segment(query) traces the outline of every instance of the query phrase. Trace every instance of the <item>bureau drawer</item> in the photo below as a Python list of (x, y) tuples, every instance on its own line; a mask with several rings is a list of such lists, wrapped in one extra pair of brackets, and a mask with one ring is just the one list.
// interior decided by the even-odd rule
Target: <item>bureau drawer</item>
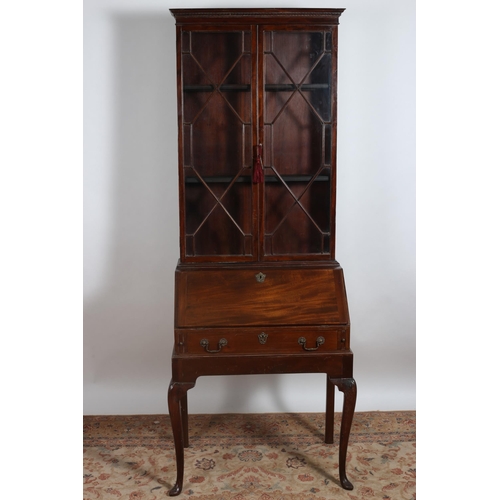
[(176, 327), (240, 326), (263, 325), (303, 325), (344, 324), (348, 323), (346, 298), (341, 268), (299, 269), (264, 269), (255, 269), (182, 270), (176, 272)]
[(348, 349), (348, 327), (283, 327), (281, 328), (249, 328), (227, 329), (208, 329), (198, 330), (180, 329), (175, 331), (175, 353), (180, 354), (202, 355), (247, 354), (302, 354), (306, 352), (329, 352)]

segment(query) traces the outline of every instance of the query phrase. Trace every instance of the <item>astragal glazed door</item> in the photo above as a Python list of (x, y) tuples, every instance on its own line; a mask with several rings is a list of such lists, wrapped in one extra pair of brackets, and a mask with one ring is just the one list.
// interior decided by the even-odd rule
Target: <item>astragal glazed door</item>
[(329, 260), (333, 258), (334, 238), (335, 123), (336, 39), (331, 27), (314, 27), (250, 26), (216, 26), (180, 29), (181, 49), (178, 62), (182, 105), (179, 117), (181, 170), (181, 258), (185, 261)]
[(264, 156), (264, 198), (261, 229), (263, 236), (262, 254), (266, 260), (328, 258), (332, 255), (333, 233), (332, 182), (334, 169), (331, 164), (334, 154), (332, 139), (333, 122), (335, 114), (332, 85), (335, 62), (331, 27), (323, 29), (270, 27), (264, 26), (261, 32), (261, 65), (263, 78), (261, 84), (261, 103), (263, 122), (260, 127)]
[(187, 260), (254, 260), (257, 254), (256, 193), (252, 185), (252, 149), (256, 134), (255, 104), (256, 98), (255, 76), (256, 54), (252, 49), (255, 29), (248, 27), (228, 30), (222, 26), (208, 29), (182, 31), (181, 51), (182, 107), (182, 147), (183, 168), (181, 173), (184, 215), (181, 219), (181, 247)]

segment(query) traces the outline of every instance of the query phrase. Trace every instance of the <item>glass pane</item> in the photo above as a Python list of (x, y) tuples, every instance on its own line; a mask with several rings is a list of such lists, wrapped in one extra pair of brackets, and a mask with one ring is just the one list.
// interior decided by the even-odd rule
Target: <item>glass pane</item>
[(308, 254), (329, 253), (330, 219), (330, 169), (326, 169), (312, 179), (307, 176), (290, 176), (267, 176), (265, 189), (266, 211), (265, 236), (267, 241), (265, 251), (269, 255), (281, 255), (303, 253)]
[(307, 32), (275, 31), (264, 33), (264, 156), (266, 169), (265, 186), (265, 222), (264, 251), (266, 255), (329, 254), (331, 177), (330, 173), (332, 130), (332, 111), (331, 88), (332, 81), (331, 34), (327, 32)]
[(282, 32), (276, 31), (272, 33), (272, 48), (271, 52), (280, 62), (293, 82), (300, 83), (323, 54), (323, 32)]
[(295, 201), (291, 193), (286, 189), (284, 189), (283, 185), (277, 176), (272, 176), (268, 175), (265, 180), (266, 181), (265, 190), (265, 209), (266, 213), (265, 228), (266, 234), (272, 235), (282, 221), (287, 215), (294, 205)]
[(248, 255), (252, 248), (252, 191), (251, 177), (253, 136), (251, 120), (252, 101), (251, 84), (252, 78), (251, 33), (240, 31), (224, 32), (195, 31), (182, 33), (183, 139), (185, 186), (185, 211), (186, 253), (191, 256), (222, 255)]
[(214, 194), (213, 194), (201, 183), (196, 176), (185, 176), (185, 198), (186, 216), (185, 221), (187, 234), (194, 234), (202, 224), (210, 212), (216, 208), (217, 204), (216, 196), (223, 194), (223, 188), (221, 184), (217, 185), (211, 184), (210, 188)]
[(311, 220), (299, 206), (295, 205), (292, 209), (289, 216), (279, 226), (273, 236), (273, 252), (276, 255), (289, 254), (316, 254), (322, 252), (322, 235), (316, 228)]
[[(297, 91), (272, 125), (273, 148), (272, 153), (274, 166), (280, 174), (296, 174), (313, 175), (322, 165), (322, 122), (311, 109)], [(277, 95), (273, 92), (269, 92), (265, 95)]]
[(194, 256), (219, 255), (245, 255), (244, 237), (233, 223), (227, 213), (218, 205), (200, 229), (194, 236)]
[(251, 218), (247, 216), (251, 211), (252, 197), (250, 176), (240, 176), (231, 183), (223, 177), (211, 177), (203, 184), (198, 177), (185, 174), (186, 231), (186, 238), (194, 238), (194, 246), (193, 255), (248, 255), (251, 248), (247, 241), (251, 237)]
[(318, 113), (323, 121), (327, 122), (331, 122), (331, 73), (332, 63), (330, 54), (325, 54), (306, 78), (301, 89), (308, 101)]
[(191, 55), (197, 62), (213, 83), (222, 83), (225, 77), (233, 65), (237, 62), (243, 51), (243, 32), (191, 32)]
[(327, 52), (331, 52), (332, 48), (332, 35), (330, 32), (326, 32), (328, 33), (325, 33), (325, 49)]
[(311, 184), (309, 188), (304, 191), (300, 199), (301, 204), (314, 223), (321, 231), (323, 233), (329, 232), (330, 204), (330, 186), (329, 177), (320, 175)]
[(332, 126), (330, 125), (325, 125), (325, 165), (329, 165), (331, 164), (332, 142)]
[(193, 124), (192, 141), (192, 167), (203, 176), (224, 175), (229, 176), (237, 174), (243, 166), (244, 147), (250, 148), (251, 144), (244, 145), (244, 125), (225, 98), (216, 92)]

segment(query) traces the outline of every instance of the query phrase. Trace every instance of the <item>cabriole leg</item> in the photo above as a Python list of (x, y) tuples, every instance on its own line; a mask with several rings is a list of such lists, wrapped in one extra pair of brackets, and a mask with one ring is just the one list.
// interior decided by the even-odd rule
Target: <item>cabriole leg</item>
[(184, 447), (185, 448), (189, 447), (189, 437), (188, 414), (188, 410), (187, 391), (186, 393), (180, 402), (181, 408), (182, 425), (183, 429)]
[(169, 492), (169, 496), (176, 496), (180, 494), (183, 486), (184, 464), (184, 449), (187, 444), (187, 425), (185, 429), (184, 423), (187, 419), (187, 391), (195, 385), (192, 383), (181, 383), (172, 381), (169, 387), (168, 396), (168, 404), (171, 423), (174, 441), (177, 470), (177, 476), (175, 485)]
[(339, 474), (342, 487), (347, 490), (352, 490), (353, 486), (347, 478), (346, 473), (346, 460), (349, 436), (353, 418), (356, 400), (357, 390), (356, 383), (353, 378), (343, 378), (339, 379), (331, 379), (332, 383), (338, 386), (339, 390), (343, 392), (344, 398), (342, 417), (341, 424), (339, 450)]
[(333, 444), (334, 440), (334, 411), (335, 385), (327, 375), (327, 386), (326, 405), (325, 428), (325, 444)]

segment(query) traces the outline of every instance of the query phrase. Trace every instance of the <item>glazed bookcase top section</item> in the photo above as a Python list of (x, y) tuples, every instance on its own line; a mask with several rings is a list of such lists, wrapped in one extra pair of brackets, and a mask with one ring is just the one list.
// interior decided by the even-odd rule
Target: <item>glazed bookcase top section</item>
[(337, 21), (343, 9), (175, 9), (171, 12), (177, 20), (177, 52), (179, 151), (180, 237), (182, 262), (228, 262), (333, 260), (335, 255), (336, 89), (337, 57)]
[(178, 25), (186, 23), (212, 23), (218, 20), (229, 23), (239, 23), (243, 22), (253, 24), (269, 23), (272, 19), (273, 24), (277, 24), (295, 22), (314, 24), (318, 23), (335, 24), (339, 24), (339, 17), (345, 9), (341, 8), (331, 9), (309, 8), (297, 8), (293, 9), (269, 8), (258, 9), (246, 8), (236, 9), (170, 9), (170, 11), (175, 18)]

